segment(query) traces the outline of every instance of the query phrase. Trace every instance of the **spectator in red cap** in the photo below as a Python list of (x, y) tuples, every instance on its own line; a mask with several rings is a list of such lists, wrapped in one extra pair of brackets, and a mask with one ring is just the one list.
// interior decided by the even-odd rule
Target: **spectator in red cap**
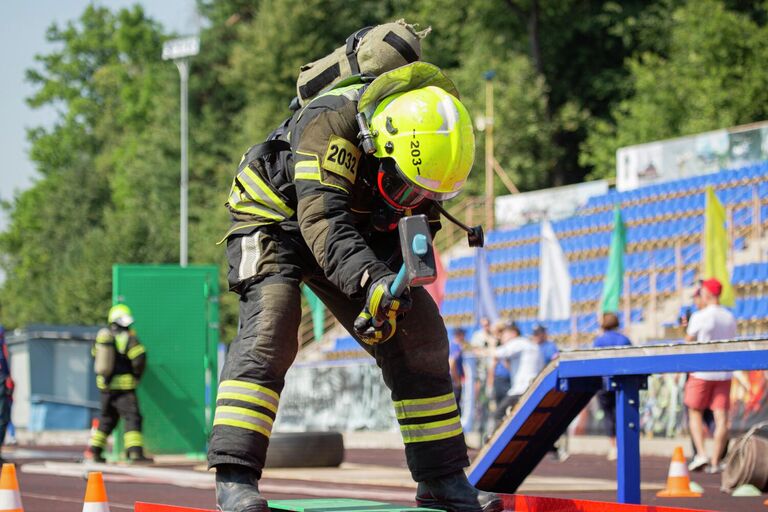
[[(693, 442), (696, 448), (696, 453), (688, 468), (693, 471), (706, 467), (707, 473), (716, 473), (722, 470), (720, 463), (724, 447), (727, 443), (727, 419), (732, 372), (694, 372), (689, 375), (684, 392), (684, 402), (688, 410), (689, 428)], [(718, 303), (722, 289), (721, 282), (713, 277), (700, 282), (702, 309), (693, 313), (688, 323), (686, 341), (691, 342), (701, 342), (715, 340), (732, 340), (737, 334), (736, 320), (733, 314)], [(714, 445), (711, 458), (707, 458), (704, 443), (703, 413), (707, 409), (712, 409), (715, 421), (715, 426), (713, 435)]]

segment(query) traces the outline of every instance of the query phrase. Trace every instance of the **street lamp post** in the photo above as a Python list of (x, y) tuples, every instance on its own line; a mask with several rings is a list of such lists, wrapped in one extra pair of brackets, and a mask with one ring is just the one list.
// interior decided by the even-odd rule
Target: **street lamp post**
[(486, 72), (484, 76), (486, 83), (486, 107), (484, 124), (485, 126), (485, 221), (487, 229), (492, 229), (494, 225), (494, 150), (493, 129), (494, 121), (493, 98), (493, 79), (495, 76), (495, 72), (491, 70)]
[(163, 45), (162, 60), (173, 60), (178, 69), (180, 77), (180, 118), (181, 128), (180, 132), (181, 162), (180, 195), (180, 266), (186, 267), (188, 263), (188, 92), (189, 58), (199, 53), (199, 37), (188, 37), (169, 41)]

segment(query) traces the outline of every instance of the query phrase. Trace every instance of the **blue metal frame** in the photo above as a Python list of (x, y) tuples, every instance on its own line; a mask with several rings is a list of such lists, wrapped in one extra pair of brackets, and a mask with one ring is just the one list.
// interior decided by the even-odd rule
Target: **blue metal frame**
[[(595, 357), (584, 351), (585, 358), (578, 358), (579, 353), (563, 354), (557, 364), (530, 393), (505, 428), (494, 437), (470, 470), (468, 477), (471, 483), (476, 484), (489, 469), (547, 393), (554, 389), (565, 392), (589, 391), (596, 388), (595, 378), (603, 377), (606, 388), (616, 392), (617, 435), (617, 501), (621, 503), (640, 503), (640, 461), (639, 390), (645, 387), (647, 376), (651, 374), (703, 371), (768, 370), (768, 340), (752, 340), (759, 347), (745, 350), (744, 342), (728, 342), (734, 344), (734, 350), (729, 350), (721, 343), (688, 345), (649, 347), (628, 347), (607, 350), (615, 353), (615, 357)], [(629, 354), (638, 350), (657, 353), (634, 355)], [(607, 354), (606, 349), (601, 349), (601, 356)]]
[(616, 399), (616, 438), (618, 455), (616, 468), (617, 480), (617, 501), (622, 503), (640, 504), (641, 463), (639, 447), (640, 437), (639, 416), (639, 390), (645, 387), (647, 376), (623, 376), (611, 379), (611, 387), (615, 389)]
[[(719, 351), (710, 352), (652, 355), (592, 359), (564, 360), (560, 361), (558, 368), (558, 375), (562, 378), (620, 375), (634, 375), (668, 373), (682, 373), (700, 371), (760, 370), (768, 369), (768, 348), (764, 350)], [(616, 355), (620, 355), (619, 348)], [(674, 350), (675, 346), (668, 349)]]
[(502, 452), (513, 438), (525, 421), (534, 410), (547, 393), (554, 389), (557, 382), (557, 376), (555, 371), (546, 376), (522, 405), (519, 411), (511, 420), (507, 427), (496, 436), (489, 441), (492, 444), (487, 448), (486, 455), (471, 471), (468, 476), (469, 481), (475, 486), (484, 473), (489, 470), (493, 462)]

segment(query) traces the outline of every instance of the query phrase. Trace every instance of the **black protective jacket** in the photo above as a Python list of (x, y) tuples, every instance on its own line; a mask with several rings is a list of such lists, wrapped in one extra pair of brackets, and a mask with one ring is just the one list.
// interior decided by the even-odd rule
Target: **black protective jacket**
[[(396, 224), (399, 216), (380, 199), (376, 182), (379, 160), (364, 154), (358, 143), (357, 102), (365, 87), (363, 83), (332, 90), (320, 96), (298, 111), (270, 137), (290, 143), (290, 150), (264, 154), (264, 145), (255, 145), (243, 156), (227, 204), (234, 222), (227, 237), (249, 234), (261, 226), (277, 223), (297, 223), (301, 236), (329, 280), (351, 299), (363, 298), (368, 284), (390, 273), (399, 266), (401, 259)], [(411, 213), (428, 213), (434, 233), (439, 227), (439, 214), (428, 200)]]

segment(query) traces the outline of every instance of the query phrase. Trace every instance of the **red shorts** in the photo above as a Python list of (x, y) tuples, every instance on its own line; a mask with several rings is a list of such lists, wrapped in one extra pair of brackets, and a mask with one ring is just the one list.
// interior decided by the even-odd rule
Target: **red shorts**
[(729, 407), (731, 380), (724, 380), (710, 381), (697, 378), (689, 375), (684, 390), (684, 403), (688, 408), (700, 410), (708, 409), (729, 411)]

